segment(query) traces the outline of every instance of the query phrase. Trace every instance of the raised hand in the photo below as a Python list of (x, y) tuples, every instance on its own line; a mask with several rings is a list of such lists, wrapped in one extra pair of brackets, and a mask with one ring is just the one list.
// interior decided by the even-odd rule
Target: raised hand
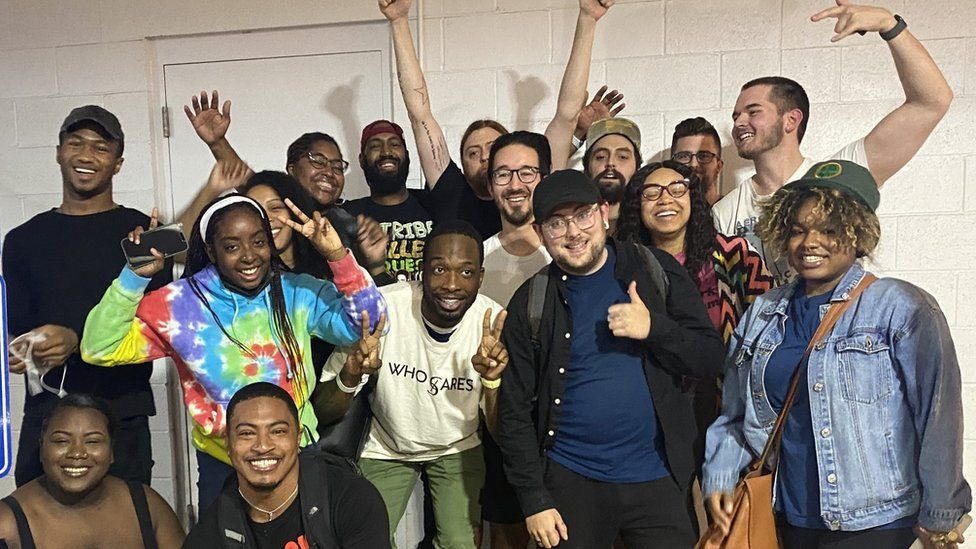
[(507, 313), (504, 309), (497, 315), (492, 325), (491, 318), (492, 310), (489, 308), (485, 313), (483, 321), (483, 335), (477, 352), (472, 358), (472, 365), (482, 378), (490, 381), (494, 381), (500, 378), (508, 363), (508, 354), (504, 345), (501, 341), (501, 335)]
[(649, 311), (637, 293), (636, 282), (632, 281), (629, 286), (628, 291), (631, 303), (621, 303), (613, 305), (608, 308), (608, 317), (609, 327), (614, 336), (642, 340), (648, 337), (651, 326), (651, 320)]
[(380, 10), (387, 19), (392, 22), (399, 19), (408, 17), (411, 4), (411, 0), (378, 0), (378, 3)]
[(246, 163), (241, 160), (235, 158), (230, 160), (218, 160), (213, 167), (207, 182), (208, 187), (219, 194), (230, 190), (235, 189), (243, 184), (249, 179), (253, 172)]
[(386, 325), (386, 314), (381, 314), (378, 322), (373, 330), (368, 329), (370, 325), (369, 312), (364, 310), (361, 314), (361, 338), (349, 350), (346, 361), (340, 374), (344, 378), (343, 383), (350, 387), (354, 386), (359, 383), (362, 375), (366, 374), (371, 375), (377, 373), (382, 365), (379, 355), (379, 343)]
[(201, 91), (200, 95), (191, 97), (191, 107), (185, 105), (184, 110), (198, 136), (210, 147), (225, 137), (231, 121), (230, 114), (231, 100), (225, 101), (221, 110), (218, 110), (219, 99), (217, 90), (213, 90), (212, 94), (208, 100), (207, 91)]
[(389, 239), (386, 232), (377, 221), (360, 213), (357, 217), (357, 241), (368, 270), (375, 275), (374, 268), (380, 272), (384, 271)]
[(830, 18), (837, 19), (834, 29), (835, 35), (831, 38), (831, 42), (837, 42), (856, 32), (864, 33), (869, 32), (884, 32), (892, 29), (898, 22), (889, 10), (880, 7), (856, 5), (847, 0), (835, 0), (837, 5), (831, 8), (825, 9), (811, 16), (811, 21), (816, 22)]
[[(164, 255), (154, 248), (150, 248), (150, 252), (154, 258), (151, 262), (132, 269), (138, 275), (147, 278), (151, 278), (156, 274), (162, 270), (165, 264)], [(141, 235), (146, 230), (140, 226), (129, 232), (128, 237), (129, 241), (139, 244)], [(149, 227), (150, 231), (158, 226), (158, 208), (154, 207), (151, 213), (151, 217)]]
[(345, 257), (346, 251), (337, 232), (325, 216), (318, 211), (312, 212), (314, 217), (310, 218), (290, 200), (286, 198), (285, 202), (288, 207), (301, 222), (301, 225), (287, 216), (277, 216), (280, 222), (287, 225), (308, 239), (320, 254), (330, 261), (337, 261)]
[(609, 9), (614, 4), (616, 0), (580, 0), (580, 12), (588, 15), (597, 21), (605, 15)]
[(614, 89), (607, 94), (608, 87), (604, 84), (593, 97), (590, 103), (586, 105), (582, 108), (578, 117), (575, 133), (577, 137), (584, 138), (588, 130), (592, 124), (599, 120), (616, 116), (625, 108), (625, 103), (620, 103), (623, 99), (623, 94)]

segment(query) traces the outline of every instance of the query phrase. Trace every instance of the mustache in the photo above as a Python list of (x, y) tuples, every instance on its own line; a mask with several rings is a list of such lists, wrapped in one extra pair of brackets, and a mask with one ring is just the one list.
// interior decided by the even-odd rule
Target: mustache
[(382, 163), (387, 161), (391, 161), (398, 166), (400, 165), (401, 159), (395, 156), (391, 155), (384, 155), (377, 158), (373, 163), (374, 166), (377, 166)]
[(598, 174), (596, 178), (597, 180), (602, 179), (607, 179), (611, 178), (616, 179), (622, 182), (624, 178), (622, 174), (613, 168), (608, 168)]

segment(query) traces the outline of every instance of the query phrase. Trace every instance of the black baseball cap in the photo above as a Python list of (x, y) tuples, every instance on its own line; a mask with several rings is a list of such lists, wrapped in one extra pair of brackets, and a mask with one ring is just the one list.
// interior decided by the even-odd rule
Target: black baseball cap
[(597, 204), (602, 201), (600, 191), (597, 185), (589, 176), (578, 170), (566, 169), (556, 171), (544, 177), (536, 187), (533, 194), (533, 211), (536, 223), (541, 223), (551, 216), (556, 209), (563, 205), (570, 204), (579, 204), (584, 205)]
[(870, 171), (865, 167), (853, 162), (845, 160), (830, 160), (814, 164), (801, 179), (788, 183), (789, 188), (804, 188), (821, 187), (839, 190), (868, 207), (871, 212), (875, 212), (880, 203), (880, 195), (876, 181)]
[(124, 145), (124, 135), (118, 118), (112, 113), (100, 106), (94, 105), (85, 105), (72, 110), (65, 119), (62, 124), (59, 132), (59, 136), (63, 136), (68, 132), (70, 128), (82, 122), (93, 122), (102, 128), (108, 136), (119, 142), (120, 146)]

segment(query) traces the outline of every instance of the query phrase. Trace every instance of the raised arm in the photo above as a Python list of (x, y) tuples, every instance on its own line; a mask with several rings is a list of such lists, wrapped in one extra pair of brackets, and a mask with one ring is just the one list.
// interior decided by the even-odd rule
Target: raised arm
[[(917, 152), (946, 113), (953, 98), (953, 93), (941, 71), (923, 45), (906, 29), (887, 42), (905, 94), (905, 102), (882, 119), (867, 136), (864, 144), (869, 168), (880, 186), (906, 164)], [(830, 41), (838, 41), (856, 32), (885, 32), (893, 29), (898, 22), (890, 11), (880, 7), (853, 5), (847, 0), (836, 0), (837, 6), (822, 11), (812, 16), (810, 20), (836, 19), (835, 35)]]
[(184, 111), (198, 136), (210, 149), (216, 161), (242, 160), (225, 137), (231, 120), (230, 113), (231, 101), (227, 99), (218, 111), (219, 100), (218, 91), (214, 89), (210, 98), (204, 90), (197, 96), (192, 97), (190, 106), (184, 105)]
[(399, 85), (411, 124), (422, 169), (428, 187), (432, 189), (451, 161), (442, 128), (434, 118), (430, 105), (428, 90), (420, 63), (413, 42), (408, 19), (411, 0), (378, 0), (379, 7), (384, 16), (390, 21), (393, 39)]
[(545, 132), (552, 150), (552, 170), (564, 169), (574, 149), (572, 140), (578, 116), (586, 100), (586, 89), (589, 78), (592, 51), (597, 21), (604, 16), (616, 0), (580, 0), (580, 9), (570, 57), (560, 87), (556, 112)]
[(244, 183), (253, 173), (245, 163), (235, 157), (236, 159), (220, 160), (215, 164), (207, 181), (190, 203), (177, 217), (177, 221), (182, 224), (182, 231), (189, 241), (193, 226), (205, 207), (223, 193), (234, 189)]

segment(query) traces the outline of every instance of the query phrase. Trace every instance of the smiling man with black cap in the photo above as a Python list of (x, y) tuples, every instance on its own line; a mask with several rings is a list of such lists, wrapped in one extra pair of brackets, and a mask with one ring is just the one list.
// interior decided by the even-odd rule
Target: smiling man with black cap
[(697, 291), (684, 269), (667, 253), (608, 238), (609, 210), (596, 183), (578, 170), (560, 170), (544, 178), (533, 191), (535, 227), (554, 262), (524, 283), (513, 295), (502, 339), (509, 353), (509, 367), (503, 375), (499, 407), (499, 441), (504, 455), (506, 473), (518, 496), (530, 535), (542, 547), (576, 548), (609, 547), (619, 534), (628, 546), (690, 547), (696, 540), (694, 514), (689, 504), (691, 480), (702, 459), (702, 440), (697, 440), (691, 396), (681, 391), (682, 376), (701, 377), (719, 375), (724, 353), (721, 338), (712, 326)]
[[(9, 330), (11, 336), (26, 336), (10, 346), (12, 373), (26, 372), (33, 388), (26, 397), (14, 478), (19, 486), (43, 474), (38, 452), (42, 420), (64, 394), (85, 393), (105, 398), (121, 421), (117, 435), (113, 439), (116, 455), (126, 455), (112, 465), (111, 473), (124, 479), (150, 484), (152, 461), (148, 416), (156, 414), (149, 380), (152, 369), (150, 362), (117, 372), (84, 363), (77, 351), (87, 313), (97, 304), (126, 261), (119, 242), (136, 226), (148, 226), (149, 216), (113, 202), (112, 181), (123, 165), (124, 135), (117, 116), (99, 106), (89, 105), (72, 110), (60, 128), (56, 160), (61, 170), (63, 195), (60, 207), (43, 212), (8, 233), (2, 252), (3, 272), (7, 285)], [(152, 282), (153, 289), (171, 281), (170, 269), (164, 269)]]
[(354, 216), (362, 214), (378, 221), (389, 237), (389, 245), (387, 259), (387, 271), (400, 281), (419, 279), (421, 272), (424, 240), (432, 228), (433, 218), (421, 200), (423, 192), (409, 190), (406, 186), (410, 163), (409, 153), (403, 140), (403, 130), (398, 124), (385, 120), (377, 120), (366, 126), (362, 132), (359, 160), (370, 189), (370, 196), (346, 202), (342, 207)]

